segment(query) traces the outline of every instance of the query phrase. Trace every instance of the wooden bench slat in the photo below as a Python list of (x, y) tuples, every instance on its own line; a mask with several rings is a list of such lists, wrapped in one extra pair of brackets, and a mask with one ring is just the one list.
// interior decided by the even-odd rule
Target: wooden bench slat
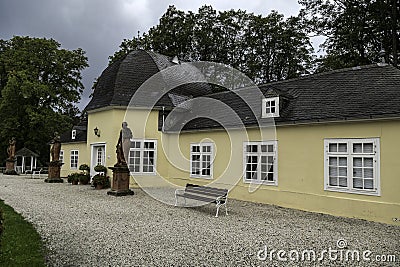
[(211, 196), (217, 198), (215, 197), (226, 196), (227, 194), (227, 192), (221, 192), (209, 191), (199, 190), (195, 190), (187, 189), (189, 190), (185, 190), (185, 192), (195, 194)]

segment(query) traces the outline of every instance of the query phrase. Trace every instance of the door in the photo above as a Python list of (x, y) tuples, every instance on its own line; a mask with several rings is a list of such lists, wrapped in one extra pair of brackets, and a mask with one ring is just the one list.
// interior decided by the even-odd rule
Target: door
[(92, 145), (91, 161), (90, 174), (92, 178), (96, 173), (94, 170), (94, 167), (98, 165), (102, 165), (105, 166), (105, 145)]

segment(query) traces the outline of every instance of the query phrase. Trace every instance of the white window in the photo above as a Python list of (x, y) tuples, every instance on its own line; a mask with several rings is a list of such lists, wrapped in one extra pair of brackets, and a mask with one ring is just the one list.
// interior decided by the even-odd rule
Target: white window
[(70, 160), (70, 168), (73, 169), (77, 169), (78, 165), (79, 157), (79, 151), (77, 150), (73, 150), (71, 151)]
[(97, 164), (95, 165), (103, 165), (105, 161), (104, 160), (104, 148), (102, 147), (98, 147), (97, 149), (96, 162)]
[(62, 163), (64, 163), (64, 151), (62, 150), (60, 150), (59, 161)]
[(374, 138), (370, 139), (325, 139), (324, 143), (325, 149), (325, 161), (324, 168), (325, 174), (324, 176), (325, 190), (352, 193), (375, 195), (380, 195), (379, 175), (379, 138)]
[(244, 181), (254, 183), (262, 183), (274, 185), (277, 185), (277, 141), (265, 141), (263, 142), (245, 142), (243, 147), (244, 165)]
[(144, 140), (136, 139), (131, 141), (131, 146), (129, 156), (129, 168), (132, 173), (137, 174), (156, 174), (156, 162), (157, 140)]
[(279, 97), (274, 97), (272, 98), (266, 98), (262, 100), (262, 118), (275, 117), (279, 117)]
[(76, 136), (76, 130), (72, 130), (71, 137), (72, 140), (75, 140)]
[(211, 179), (213, 174), (213, 143), (197, 143), (195, 144), (191, 144), (190, 149), (190, 176), (198, 178), (207, 178)]

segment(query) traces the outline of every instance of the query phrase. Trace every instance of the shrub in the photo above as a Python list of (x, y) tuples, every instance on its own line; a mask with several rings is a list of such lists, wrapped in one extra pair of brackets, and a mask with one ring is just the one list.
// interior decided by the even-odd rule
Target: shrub
[(75, 183), (79, 181), (79, 176), (82, 174), (76, 173), (71, 173), (73, 174), (69, 174), (67, 177), (67, 181), (68, 183), (72, 183), (75, 182)]
[[(3, 232), (3, 212), (1, 208), (0, 211), (0, 241), (1, 241), (1, 237)], [(1, 242), (0, 243), (1, 246)]]
[(107, 168), (105, 166), (101, 165), (98, 165), (94, 167), (94, 170), (97, 172), (103, 172), (105, 174), (107, 172)]
[(90, 175), (88, 174), (79, 174), (78, 179), (79, 179), (79, 183), (80, 183), (84, 185), (88, 184), (90, 180)]
[(104, 189), (110, 187), (110, 181), (109, 177), (104, 175), (98, 174), (94, 176), (92, 182), (95, 187), (98, 185), (102, 185)]
[(83, 171), (84, 173), (89, 171), (90, 169), (89, 165), (85, 164), (81, 164), (83, 165), (80, 165), (79, 170)]

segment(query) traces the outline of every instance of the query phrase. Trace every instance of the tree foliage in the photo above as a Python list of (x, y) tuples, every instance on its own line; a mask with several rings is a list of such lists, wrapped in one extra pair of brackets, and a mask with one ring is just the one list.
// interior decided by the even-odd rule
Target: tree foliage
[(72, 120), (79, 111), (75, 105), (79, 101), (83, 88), (81, 81), (81, 70), (88, 66), (85, 52), (80, 49), (71, 51), (60, 48), (60, 44), (53, 39), (22, 37), (16, 36), (9, 40), (0, 40), (0, 114), (2, 119), (0, 123), (0, 141), (1, 146), (0, 159), (4, 160), (6, 156), (5, 149), (9, 140), (12, 136), (16, 137), (18, 149), (24, 146), (41, 153), (42, 161), (48, 160), (49, 148), (47, 144), (55, 132), (63, 132), (71, 126)]
[(181, 60), (190, 61), (210, 61), (227, 64), (239, 70), (257, 82), (262, 83), (296, 77), (309, 73), (312, 60), (312, 48), (306, 30), (301, 24), (301, 20), (295, 17), (285, 19), (283, 15), (273, 12), (266, 16), (259, 16), (241, 10), (217, 11), (210, 6), (205, 5), (200, 8), (197, 13), (180, 11), (171, 5), (160, 19), (158, 25), (154, 26), (146, 33), (128, 40), (124, 40), (120, 46), (120, 50), (110, 57), (110, 63), (132, 50), (139, 49), (151, 50), (163, 54), (171, 56), (178, 56)]
[(385, 51), (385, 61), (398, 67), (400, 51), (399, 41), (400, 31), (400, 0), (366, 0), (362, 1), (356, 0), (298, 0), (304, 7), (301, 12), (308, 22), (311, 31), (327, 38), (323, 45), (327, 54), (319, 59), (319, 71), (323, 71), (328, 70), (380, 62), (381, 50)]

